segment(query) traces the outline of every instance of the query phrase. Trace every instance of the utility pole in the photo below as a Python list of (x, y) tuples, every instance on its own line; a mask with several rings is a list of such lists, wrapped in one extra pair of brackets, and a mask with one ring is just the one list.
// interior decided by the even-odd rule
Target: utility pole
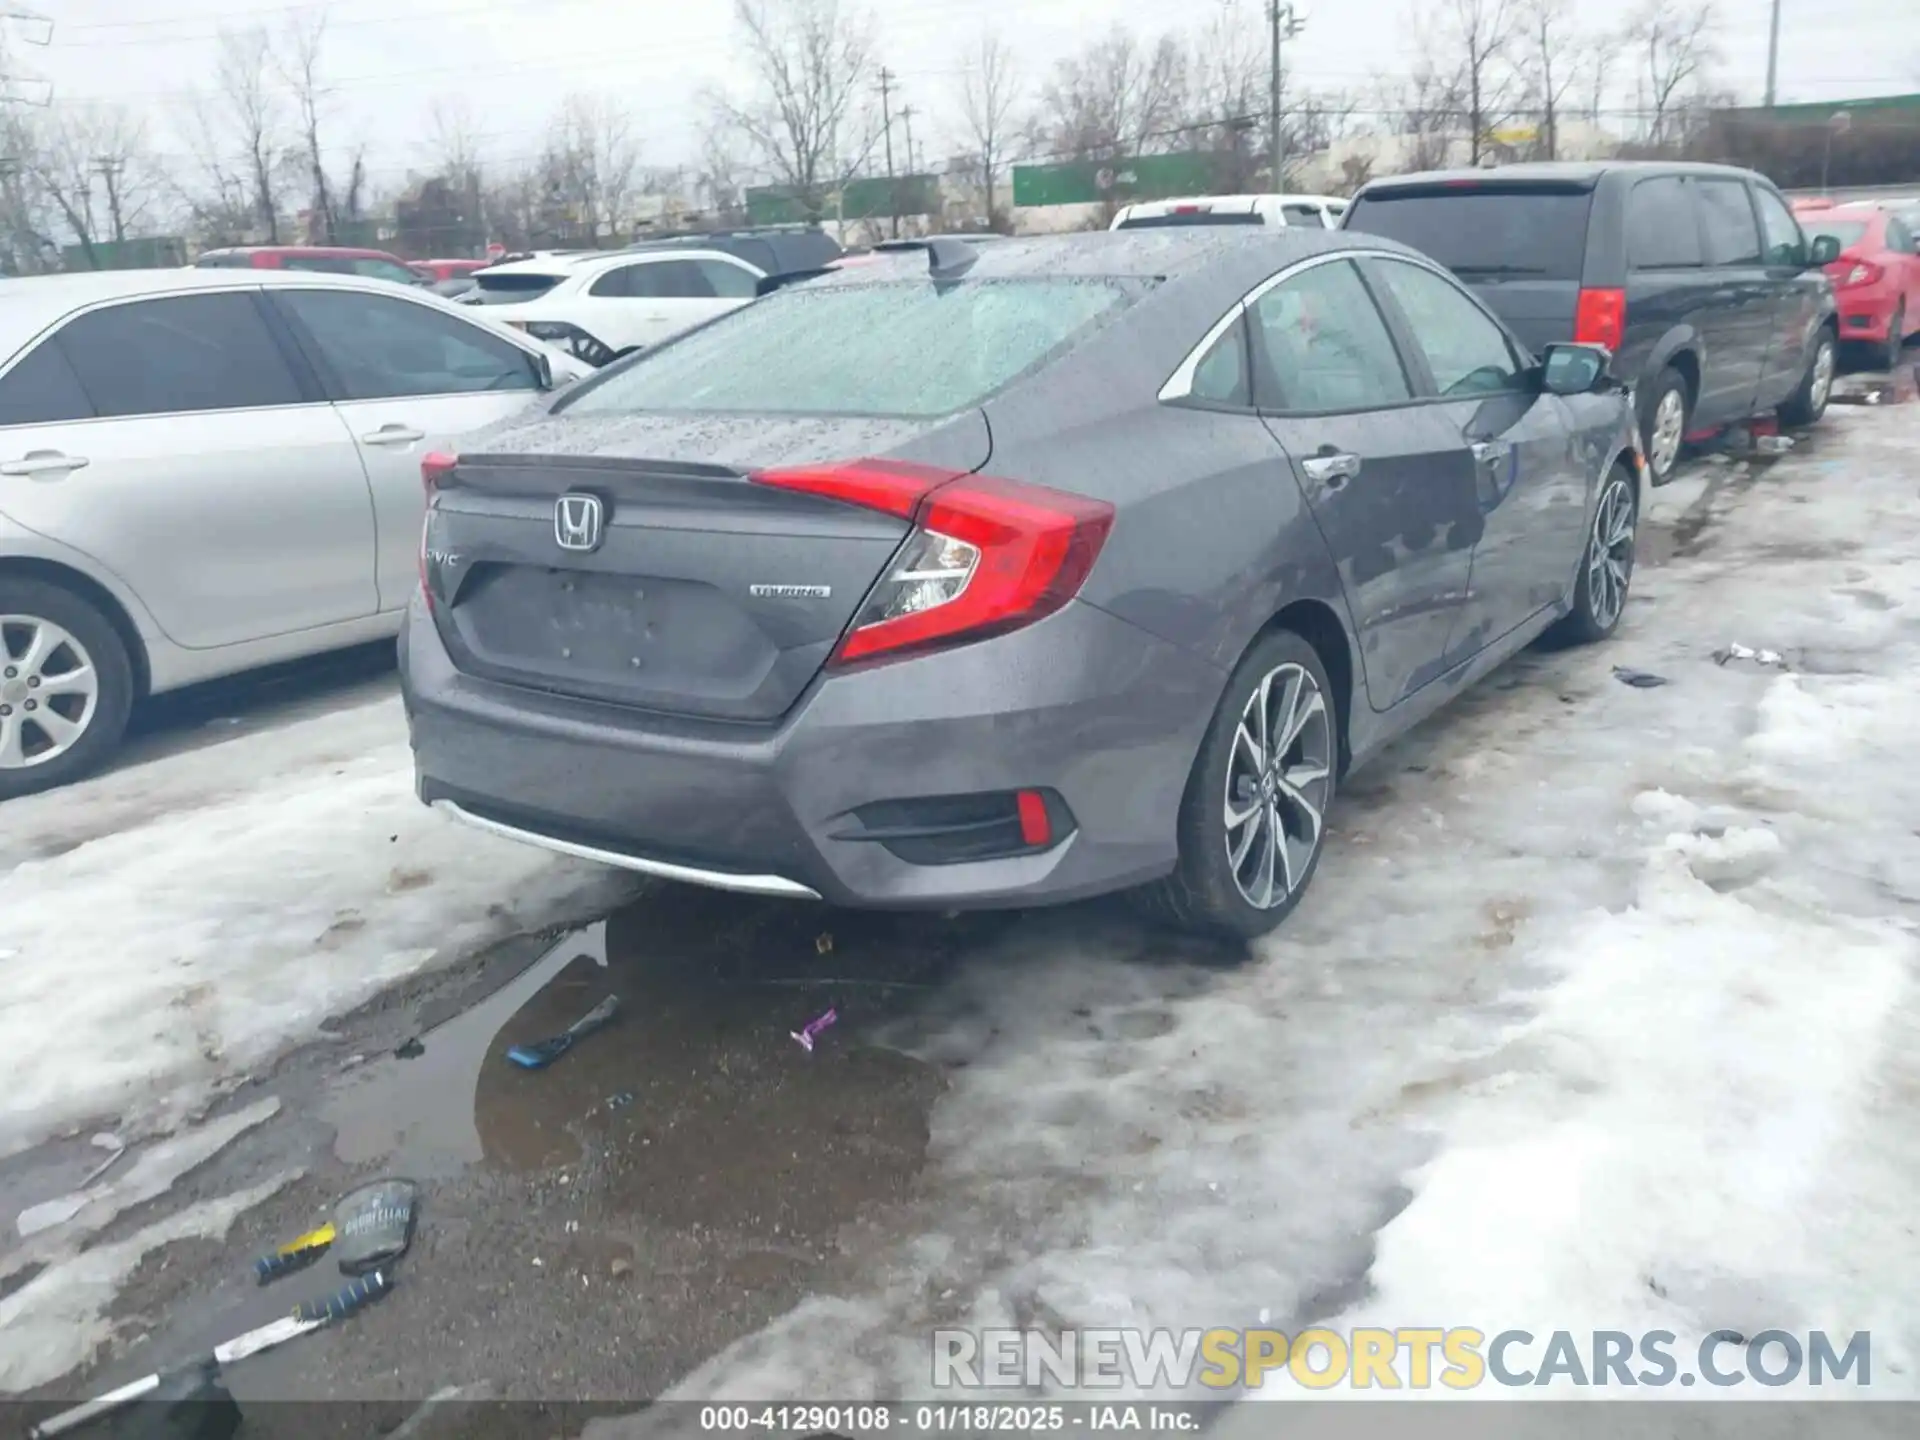
[(1268, 11), (1271, 44), (1269, 114), (1269, 163), (1272, 191), (1277, 192), (1282, 188), (1281, 165), (1282, 116), (1281, 111), (1282, 83), (1282, 41), (1298, 37), (1304, 28), (1305, 18), (1289, 0), (1269, 0)]
[(899, 238), (899, 221), (897, 201), (894, 188), (893, 156), (891, 146), (891, 118), (890, 101), (895, 75), (883, 65), (878, 74), (878, 87), (882, 103), (884, 148), (891, 231), (892, 238)]
[(911, 123), (912, 118), (918, 111), (911, 105), (902, 106), (900, 114), (904, 126), (906, 177), (912, 179), (917, 173)]
[(103, 180), (107, 198), (113, 238), (116, 244), (125, 240), (125, 228), (122, 213), (121, 197), (118, 181), (125, 165), (125, 161), (109, 156), (96, 156), (93, 160), (93, 167)]
[(1781, 0), (1772, 0), (1764, 102), (1765, 108), (1772, 109), (1776, 103), (1777, 64), (1781, 15)]

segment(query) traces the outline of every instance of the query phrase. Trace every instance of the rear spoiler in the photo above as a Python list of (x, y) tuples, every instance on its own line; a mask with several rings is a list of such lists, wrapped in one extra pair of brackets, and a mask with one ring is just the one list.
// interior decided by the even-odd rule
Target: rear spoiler
[(756, 298), (763, 297), (789, 285), (802, 282), (835, 273), (832, 266), (814, 268), (764, 276), (756, 283)]

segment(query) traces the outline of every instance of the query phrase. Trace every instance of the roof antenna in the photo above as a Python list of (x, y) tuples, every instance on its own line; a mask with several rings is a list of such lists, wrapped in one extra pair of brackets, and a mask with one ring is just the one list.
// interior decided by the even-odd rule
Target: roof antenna
[(963, 240), (941, 237), (925, 241), (929, 254), (929, 273), (935, 281), (960, 279), (980, 257), (977, 249)]

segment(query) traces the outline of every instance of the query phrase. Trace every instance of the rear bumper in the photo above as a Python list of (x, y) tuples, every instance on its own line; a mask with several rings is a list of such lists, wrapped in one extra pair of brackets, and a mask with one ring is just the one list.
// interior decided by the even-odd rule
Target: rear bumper
[(1837, 291), (1837, 304), (1839, 332), (1841, 340), (1882, 341), (1887, 339), (1898, 296), (1891, 284)]
[[(650, 874), (750, 893), (814, 897), (849, 906), (979, 908), (1055, 903), (1122, 888), (1166, 874), (1176, 858), (1175, 821), (1191, 761), (1226, 677), (1215, 667), (1091, 606), (1076, 603), (1028, 629), (954, 650), (818, 680), (778, 726), (712, 723), (661, 716), (479, 680), (457, 671), (416, 598), (402, 638), (402, 679), (421, 799), (496, 834)], [(1056, 790), (1075, 818), (1072, 832), (1043, 852), (949, 864), (911, 864), (873, 841), (847, 838), (849, 811), (879, 801), (1028, 789)]]

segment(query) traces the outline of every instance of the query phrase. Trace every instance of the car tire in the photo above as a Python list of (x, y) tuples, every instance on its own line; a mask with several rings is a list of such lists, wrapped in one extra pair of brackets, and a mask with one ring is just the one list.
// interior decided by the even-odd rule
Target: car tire
[(1564, 646), (1595, 643), (1613, 635), (1623, 615), (1632, 573), (1639, 507), (1637, 478), (1629, 466), (1616, 465), (1603, 481), (1575, 579), (1572, 608), (1547, 632), (1551, 645)]
[(1902, 361), (1904, 350), (1906, 321), (1904, 300), (1898, 304), (1889, 324), (1888, 337), (1881, 355), (1879, 368), (1889, 371), (1897, 369)]
[[(1220, 938), (1248, 940), (1272, 930), (1291, 913), (1310, 883), (1325, 845), (1325, 817), (1335, 793), (1340, 733), (1336, 699), (1319, 655), (1306, 640), (1291, 631), (1275, 630), (1260, 638), (1235, 668), (1200, 747), (1177, 818), (1178, 861), (1172, 874), (1139, 896), (1152, 915), (1181, 929)], [(1255, 751), (1240, 739), (1244, 721), (1251, 741), (1263, 713), (1268, 734), (1291, 722), (1295, 735), (1283, 754), (1257, 765)], [(1227, 802), (1230, 785), (1246, 818), (1231, 825)], [(1285, 841), (1279, 848), (1267, 844), (1276, 816)]]
[[(0, 717), (0, 800), (64, 785), (94, 770), (118, 748), (130, 714), (135, 689), (129, 650), (112, 621), (93, 603), (63, 586), (38, 580), (0, 578), (0, 708), (8, 712)], [(81, 725), (77, 735), (60, 740), (42, 723), (51, 714)], [(82, 668), (92, 671), (92, 691), (54, 683)]]
[(1642, 452), (1646, 458), (1649, 482), (1654, 486), (1664, 486), (1674, 477), (1692, 409), (1692, 393), (1685, 376), (1676, 368), (1669, 366), (1661, 371), (1642, 401), (1640, 424)]
[(1794, 393), (1777, 410), (1780, 421), (1791, 426), (1808, 426), (1820, 420), (1827, 408), (1837, 363), (1837, 342), (1833, 329), (1823, 326), (1819, 332), (1805, 372)]

